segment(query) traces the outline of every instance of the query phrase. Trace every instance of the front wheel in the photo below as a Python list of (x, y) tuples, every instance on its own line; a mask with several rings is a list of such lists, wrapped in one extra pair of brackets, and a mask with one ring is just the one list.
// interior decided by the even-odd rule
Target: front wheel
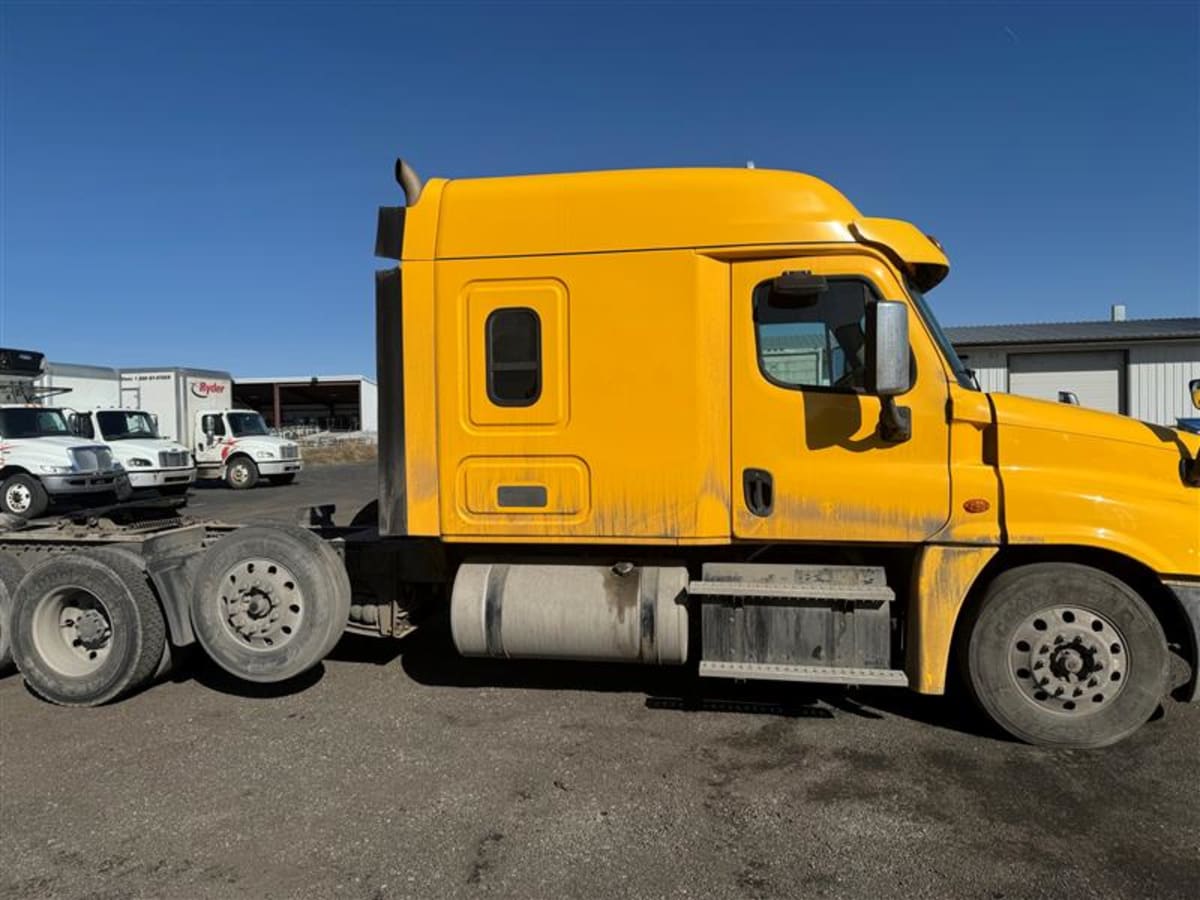
[(235, 490), (244, 490), (254, 488), (259, 478), (259, 472), (255, 463), (247, 457), (238, 457), (227, 463), (225, 480), (228, 487)]
[(967, 684), (976, 702), (995, 723), (1016, 738), (1038, 745), (1061, 748), (1094, 748), (1116, 743), (1142, 726), (1159, 706), (1168, 684), (1169, 655), (1162, 627), (1143, 599), (1127, 585), (1105, 572), (1078, 564), (1044, 563), (1015, 568), (997, 577), (966, 621), (968, 637), (960, 653)]
[(48, 507), (49, 499), (45, 489), (38, 479), (26, 473), (17, 473), (4, 480), (0, 487), (0, 509), (7, 513), (30, 519), (40, 516)]

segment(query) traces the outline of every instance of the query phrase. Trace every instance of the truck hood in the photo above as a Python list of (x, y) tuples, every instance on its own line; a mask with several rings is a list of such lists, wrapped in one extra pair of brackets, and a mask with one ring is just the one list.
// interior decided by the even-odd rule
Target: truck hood
[(1181, 470), (1200, 454), (1200, 436), (1116, 415), (1005, 394), (989, 395), (994, 410), (998, 467), (1001, 481), (1004, 525), (1010, 543), (1083, 545), (1108, 550), (1135, 559), (1162, 575), (1200, 576), (1200, 488), (1185, 484)]
[(157, 468), (158, 464), (158, 454), (163, 451), (188, 453), (190, 458), (190, 450), (177, 442), (164, 438), (157, 439), (136, 439), (116, 440), (107, 442), (107, 446), (112, 450), (114, 457), (123, 462), (134, 457), (148, 458)]
[[(33, 438), (7, 439), (0, 438), (0, 465), (17, 465), (37, 473), (39, 466), (53, 466), (60, 467), (74, 465), (75, 460), (70, 451), (74, 449), (89, 449), (97, 451), (107, 451), (107, 446), (95, 442), (71, 436), (48, 436)], [(93, 468), (81, 471), (97, 471)]]
[(1157, 449), (1179, 456), (1181, 450), (1187, 452), (1194, 458), (1200, 450), (1200, 435), (1194, 435), (1179, 429), (1140, 421), (1126, 416), (1093, 410), (1073, 405), (1006, 394), (991, 394), (991, 398), (996, 415), (997, 424), (1001, 426), (1042, 429), (1054, 432)]
[(276, 459), (282, 458), (282, 447), (296, 447), (296, 459), (300, 458), (299, 446), (295, 441), (270, 435), (254, 435), (242, 437), (223, 439), (222, 457), (227, 457), (231, 454), (238, 451), (247, 453), (256, 458), (256, 454), (267, 452), (273, 454)]

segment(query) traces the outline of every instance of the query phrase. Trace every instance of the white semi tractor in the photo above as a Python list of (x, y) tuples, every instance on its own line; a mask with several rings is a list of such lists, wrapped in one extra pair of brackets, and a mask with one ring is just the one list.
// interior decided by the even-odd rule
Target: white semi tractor
[(196, 478), (196, 468), (189, 449), (175, 441), (160, 435), (155, 415), (134, 406), (123, 409), (121, 377), (116, 368), (58, 363), (46, 363), (44, 371), (36, 384), (46, 393), (63, 393), (63, 407), (70, 430), (79, 437), (107, 444), (115, 459), (125, 468), (132, 488), (136, 490), (152, 489), (166, 495), (183, 495)]
[(157, 416), (161, 434), (189, 447), (194, 456), (199, 478), (221, 478), (232, 489), (248, 489), (264, 478), (274, 484), (289, 484), (303, 468), (299, 445), (293, 441), (271, 435), (261, 415), (254, 410), (232, 408), (233, 378), (226, 372), (184, 368), (138, 369), (120, 370), (122, 406), (144, 410)]
[(83, 439), (72, 432), (62, 410), (41, 405), (38, 401), (49, 393), (37, 384), (45, 369), (43, 354), (29, 351), (0, 349), (0, 511), (27, 519), (39, 517), (55, 500), (87, 501), (93, 497), (111, 496), (128, 489), (122, 469), (107, 446), (92, 440)]

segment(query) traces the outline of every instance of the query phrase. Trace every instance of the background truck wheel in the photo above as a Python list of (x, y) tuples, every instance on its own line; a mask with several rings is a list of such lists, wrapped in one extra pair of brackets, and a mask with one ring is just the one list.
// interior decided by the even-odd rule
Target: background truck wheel
[(328, 544), (303, 528), (281, 524), (244, 527), (223, 537), (206, 552), (196, 574), (191, 605), (192, 623), (202, 647), (219, 666), (236, 677), (255, 682), (278, 682), (297, 676), (323, 659), (338, 641), (348, 621), (351, 592), (348, 575), (337, 553)]
[(966, 621), (968, 639), (959, 648), (969, 691), (988, 716), (1009, 734), (1029, 743), (1058, 748), (1094, 748), (1116, 743), (1140, 727), (1153, 714), (1166, 691), (1170, 656), (1161, 626), (1142, 598), (1124, 583), (1101, 571), (1077, 564), (1049, 563), (1024, 566), (1004, 573), (993, 582)]
[(32, 568), (23, 578), (14, 595), (11, 634), (14, 658), (27, 684), (37, 694), (56, 704), (76, 706), (94, 706), (112, 701), (147, 682), (163, 658), (166, 631), (163, 616), (143, 571), (123, 553), (104, 549), (91, 549), (51, 558)]
[(235, 458), (227, 463), (225, 481), (228, 487), (235, 490), (251, 489), (256, 485), (259, 478), (259, 473), (256, 464), (250, 458), (242, 456)]
[(272, 475), (268, 476), (268, 480), (271, 484), (280, 486), (290, 484), (294, 481), (296, 476), (295, 473), (287, 473), (289, 474)]
[(24, 573), (24, 569), (12, 555), (0, 552), (0, 675), (8, 674), (14, 667), (9, 634), (13, 595)]
[(44, 513), (48, 506), (48, 496), (42, 484), (33, 476), (23, 473), (18, 473), (7, 477), (0, 486), (0, 510), (29, 519), (35, 518)]

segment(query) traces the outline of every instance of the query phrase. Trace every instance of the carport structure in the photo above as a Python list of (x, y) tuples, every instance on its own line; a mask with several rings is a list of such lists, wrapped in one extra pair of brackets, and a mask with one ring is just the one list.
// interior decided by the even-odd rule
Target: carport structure
[(361, 375), (237, 378), (234, 383), (233, 394), (235, 404), (253, 409), (261, 413), (269, 426), (276, 429), (303, 429), (317, 431), (377, 431), (377, 392), (375, 382)]

